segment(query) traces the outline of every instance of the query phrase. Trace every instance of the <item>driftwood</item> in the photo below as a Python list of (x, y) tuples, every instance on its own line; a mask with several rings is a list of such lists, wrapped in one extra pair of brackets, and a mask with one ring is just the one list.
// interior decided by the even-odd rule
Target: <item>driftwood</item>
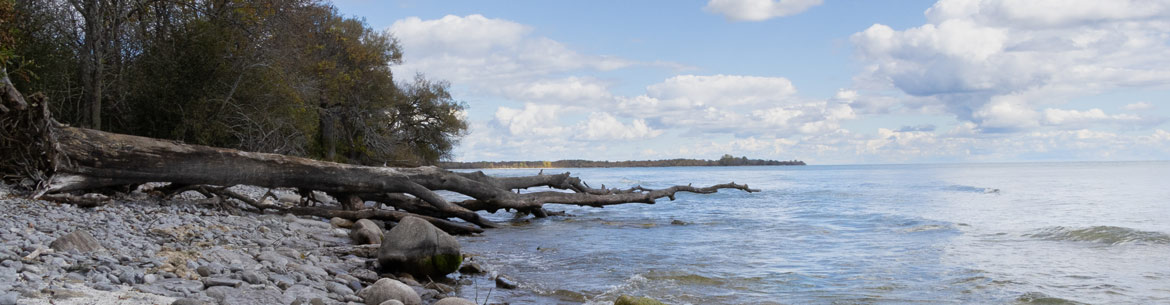
[[(677, 186), (661, 189), (649, 189), (638, 186), (628, 189), (594, 189), (568, 173), (519, 177), (492, 177), (479, 172), (454, 172), (435, 167), (394, 168), (351, 165), (276, 154), (248, 152), (72, 127), (54, 121), (47, 110), (48, 100), (41, 94), (25, 99), (12, 86), (5, 73), (0, 91), (0, 150), (6, 151), (0, 158), (0, 173), (8, 177), (28, 177), (38, 182), (36, 196), (66, 200), (83, 198), (72, 194), (112, 187), (157, 182), (171, 182), (171, 191), (193, 190), (210, 197), (237, 200), (256, 210), (353, 219), (367, 218), (397, 220), (407, 216), (419, 216), (452, 233), (472, 233), (496, 226), (475, 211), (495, 212), (502, 209), (530, 213), (540, 218), (550, 214), (544, 208), (544, 204), (563, 204), (598, 207), (628, 203), (652, 203), (661, 198), (674, 199), (677, 192), (713, 193), (721, 189), (735, 189), (751, 192), (757, 191), (745, 185), (730, 183), (705, 187)], [(314, 190), (330, 194), (343, 202), (342, 207), (284, 207), (232, 192), (226, 186), (247, 185), (270, 188), (294, 188), (302, 192)], [(440, 190), (455, 192), (473, 198), (462, 202), (450, 202), (435, 192)], [(365, 201), (375, 201), (398, 210), (365, 208)], [(547, 187), (558, 190), (522, 193), (517, 191), (534, 187)]]

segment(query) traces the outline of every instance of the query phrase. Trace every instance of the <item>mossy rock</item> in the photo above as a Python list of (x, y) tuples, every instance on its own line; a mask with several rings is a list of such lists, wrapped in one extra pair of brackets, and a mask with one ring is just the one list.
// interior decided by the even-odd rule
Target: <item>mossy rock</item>
[(457, 271), (462, 263), (462, 255), (442, 254), (423, 258), (418, 264), (418, 266), (426, 269), (419, 272), (411, 272), (416, 273), (436, 275), (445, 275)]
[(627, 295), (623, 295), (616, 299), (613, 305), (665, 305), (665, 303), (646, 297), (635, 297)]
[(405, 272), (420, 278), (430, 277), (435, 278), (441, 277), (458, 270), (462, 262), (462, 256), (459, 245), (455, 238), (440, 230), (428, 222), (417, 217), (406, 217), (385, 234), (378, 252), (378, 260), (381, 271), (391, 273)]

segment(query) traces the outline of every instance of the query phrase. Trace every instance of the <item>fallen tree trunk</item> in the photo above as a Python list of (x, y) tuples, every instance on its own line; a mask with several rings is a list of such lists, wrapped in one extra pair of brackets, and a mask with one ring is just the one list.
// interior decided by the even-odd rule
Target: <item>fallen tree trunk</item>
[[(448, 218), (457, 218), (482, 228), (490, 228), (496, 226), (475, 211), (517, 210), (541, 217), (548, 214), (542, 207), (546, 204), (566, 204), (597, 207), (627, 203), (653, 203), (660, 198), (673, 198), (677, 192), (712, 193), (722, 189), (737, 189), (749, 192), (758, 191), (735, 183), (722, 184), (706, 187), (676, 186), (663, 189), (648, 189), (638, 186), (628, 189), (595, 189), (569, 174), (498, 178), (478, 172), (468, 173), (453, 172), (435, 167), (398, 168), (350, 165), (275, 154), (248, 152), (66, 126), (53, 120), (47, 110), (47, 98), (40, 94), (26, 100), (12, 86), (3, 72), (0, 96), (0, 148), (6, 152), (0, 159), (0, 169), (6, 177), (17, 176), (32, 178), (38, 182), (36, 196), (42, 196), (153, 182), (169, 182), (177, 186), (217, 185), (221, 186), (248, 185), (271, 188), (291, 188), (322, 191), (339, 197), (349, 209), (286, 207), (262, 204), (256, 199), (224, 192), (226, 187), (199, 188), (203, 194), (240, 200), (257, 209), (323, 217), (366, 218), (397, 220), (408, 215), (419, 215), (443, 229), (460, 233), (480, 232), (478, 228), (447, 221)], [(456, 192), (474, 199), (451, 203), (435, 192), (440, 190)], [(360, 209), (364, 201), (376, 201), (401, 210)], [(563, 190), (525, 193), (516, 191), (533, 187), (547, 187)]]

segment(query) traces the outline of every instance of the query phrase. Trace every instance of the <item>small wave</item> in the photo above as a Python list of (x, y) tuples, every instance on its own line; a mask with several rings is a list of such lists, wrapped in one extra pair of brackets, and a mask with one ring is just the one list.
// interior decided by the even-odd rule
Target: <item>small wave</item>
[(979, 187), (960, 185), (951, 185), (943, 188), (946, 190), (961, 192), (969, 192), (991, 194), (999, 194), (1001, 189), (993, 188), (989, 188)]
[(1071, 228), (1059, 226), (1042, 229), (1038, 233), (1024, 235), (1025, 236), (1049, 240), (1067, 241), (1093, 242), (1113, 245), (1127, 243), (1170, 244), (1170, 234), (1159, 232), (1138, 230), (1129, 228), (1112, 226), (1094, 226), (1086, 228)]
[(645, 278), (652, 280), (667, 280), (676, 282), (680, 284), (689, 285), (698, 285), (711, 286), (722, 285), (725, 283), (722, 279), (695, 274), (677, 271), (651, 271), (645, 274)]
[(1036, 292), (1029, 292), (1015, 299), (1017, 304), (1031, 304), (1054, 305), (1078, 305), (1087, 304), (1079, 302), (1056, 297), (1052, 297), (1042, 293)]
[(927, 224), (925, 225), (921, 225), (905, 229), (901, 232), (908, 233), (921, 232), (941, 230), (950, 230), (955, 229), (949, 225), (933, 224)]

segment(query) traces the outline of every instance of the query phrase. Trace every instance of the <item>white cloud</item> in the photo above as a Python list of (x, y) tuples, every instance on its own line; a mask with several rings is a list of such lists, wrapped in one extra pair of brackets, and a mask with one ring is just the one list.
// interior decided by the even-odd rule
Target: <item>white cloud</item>
[(851, 37), (858, 55), (868, 66), (857, 78), (858, 86), (868, 88), (895, 88), (923, 104), (903, 106), (915, 108), (938, 108), (954, 115), (962, 121), (970, 121), (989, 131), (1021, 131), (1051, 123), (1040, 110), (1064, 103), (1070, 98), (1124, 88), (1150, 88), (1170, 85), (1170, 35), (1170, 2), (1158, 0), (1072, 1), (940, 0), (926, 12), (928, 24), (898, 31), (878, 23)]
[(1094, 123), (1108, 122), (1117, 123), (1128, 123), (1137, 122), (1142, 119), (1138, 116), (1127, 114), (1107, 115), (1103, 110), (1096, 108), (1084, 111), (1057, 109), (1049, 108), (1044, 110), (1044, 120), (1045, 124), (1058, 125), (1085, 126)]
[(781, 77), (768, 77), (729, 75), (719, 75), (708, 76), (681, 75), (670, 78), (661, 83), (651, 85), (646, 88), (648, 96), (659, 99), (670, 100), (689, 100), (695, 106), (710, 105), (727, 106), (738, 105), (757, 104), (782, 101), (795, 95), (796, 89), (789, 79)]
[(617, 97), (615, 110), (626, 116), (644, 119), (652, 125), (670, 128), (688, 129), (689, 133), (697, 136), (712, 133), (728, 133), (743, 136), (767, 135), (808, 134), (831, 132), (840, 128), (841, 121), (855, 118), (856, 114), (850, 104), (856, 93), (841, 91), (834, 98), (823, 100), (810, 100), (797, 97), (795, 87), (787, 78), (732, 75), (713, 75), (709, 76), (679, 75), (647, 87), (645, 95), (630, 97)]
[(506, 107), (499, 107), (496, 112), (494, 121), (498, 126), (502, 127), (514, 136), (543, 136), (547, 137), (556, 136), (563, 136), (567, 135), (567, 130), (563, 127), (558, 125), (558, 116), (563, 109), (557, 105), (547, 105), (527, 103), (523, 109), (517, 109)]
[(777, 17), (781, 17), (793, 15), (800, 13), (812, 7), (822, 4), (823, 0), (710, 0), (704, 8), (708, 12), (722, 15), (729, 20), (738, 21), (760, 21)]
[(595, 112), (585, 121), (581, 127), (575, 130), (583, 130), (581, 137), (587, 140), (633, 140), (651, 138), (661, 135), (664, 131), (651, 128), (646, 124), (644, 120), (638, 119), (634, 120), (628, 125), (622, 123), (615, 117), (607, 113), (599, 112)]
[(516, 84), (503, 87), (502, 94), (511, 99), (528, 102), (537, 102), (563, 104), (583, 104), (589, 102), (607, 102), (613, 99), (607, 85), (594, 79), (575, 77), (570, 77), (559, 79), (548, 79)]
[(1123, 107), (1123, 109), (1130, 111), (1136, 111), (1149, 110), (1154, 108), (1155, 107), (1151, 104), (1147, 102), (1138, 102), (1136, 103), (1128, 104)]
[(610, 56), (588, 55), (579, 53), (552, 39), (533, 35), (531, 27), (508, 20), (488, 18), (477, 14), (463, 17), (451, 15), (432, 20), (423, 20), (415, 16), (399, 20), (387, 29), (401, 41), (404, 51), (403, 64), (394, 68), (396, 75), (409, 75), (420, 71), (434, 78), (450, 80), (458, 84), (494, 88), (499, 86), (550, 74), (582, 69), (607, 71), (637, 64), (631, 61)]

